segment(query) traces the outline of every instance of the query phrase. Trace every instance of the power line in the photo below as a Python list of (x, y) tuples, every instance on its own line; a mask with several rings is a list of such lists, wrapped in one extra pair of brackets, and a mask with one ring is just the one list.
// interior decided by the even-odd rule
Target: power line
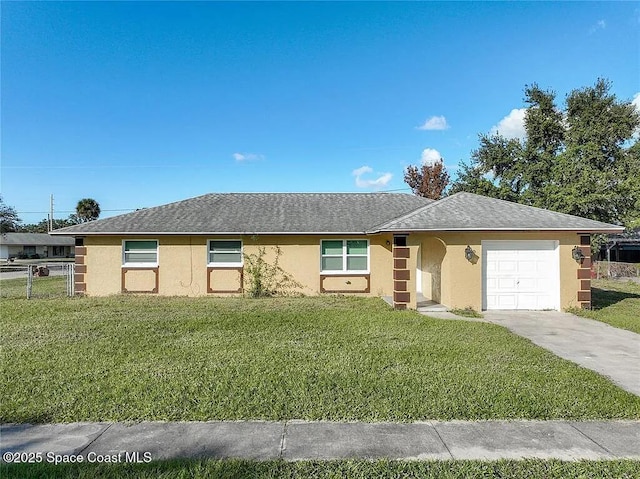
[(212, 165), (186, 165), (181, 165), (102, 165), (80, 166), (82, 165), (74, 166), (49, 166), (45, 165), (41, 166), (2, 166), (1, 169), (79, 169), (113, 169), (154, 168), (210, 168)]
[[(126, 209), (101, 209), (101, 212), (117, 212), (134, 211), (138, 208), (130, 208)], [(46, 214), (50, 212), (48, 211), (18, 211), (15, 213), (22, 214)], [(74, 213), (77, 211), (75, 210), (56, 210), (56, 212), (63, 213)]]

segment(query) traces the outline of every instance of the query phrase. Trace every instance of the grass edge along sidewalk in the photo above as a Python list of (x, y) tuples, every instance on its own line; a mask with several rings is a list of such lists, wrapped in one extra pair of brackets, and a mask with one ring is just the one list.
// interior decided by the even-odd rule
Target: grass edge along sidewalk
[[(95, 424), (87, 423), (31, 426), (23, 425), (3, 425), (3, 451), (20, 448), (23, 454), (46, 450), (54, 452), (39, 464), (11, 464), (3, 467), (8, 477), (84, 477), (151, 477), (154, 473), (166, 477), (235, 477), (276, 477), (329, 477), (411, 477), (444, 477), (430, 475), (436, 472), (447, 477), (473, 477), (480, 472), (485, 477), (627, 477), (637, 477), (640, 461), (626, 461), (621, 458), (640, 459), (640, 421), (580, 422), (556, 421), (525, 421), (435, 422), (404, 424), (339, 423), (292, 421), (286, 423), (254, 422)], [(88, 459), (82, 464), (70, 464), (70, 457)], [(504, 463), (509, 463), (509, 471), (501, 471)], [(523, 475), (508, 475), (516, 471)]]
[(331, 479), (339, 477), (347, 479), (376, 478), (405, 478), (438, 479), (483, 478), (518, 479), (526, 478), (569, 479), (599, 478), (634, 479), (640, 476), (640, 461), (628, 460), (596, 461), (570, 461), (530, 459), (524, 460), (474, 461), (428, 461), (358, 460), (285, 462), (281, 460), (261, 461), (230, 459), (222, 460), (197, 459), (161, 461), (144, 464), (127, 463), (123, 464), (74, 464), (56, 465), (48, 464), (0, 466), (0, 476), (7, 479), (74, 479), (79, 478), (106, 479), (155, 479), (160, 477), (164, 479), (181, 478), (199, 479), (220, 478), (286, 479), (303, 478)]

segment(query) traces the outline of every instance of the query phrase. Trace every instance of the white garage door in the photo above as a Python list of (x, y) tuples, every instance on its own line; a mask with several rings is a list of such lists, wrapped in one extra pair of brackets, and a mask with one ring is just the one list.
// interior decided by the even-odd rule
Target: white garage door
[(483, 265), (483, 309), (522, 309), (526, 310), (559, 309), (559, 268), (558, 245), (556, 241), (482, 241)]

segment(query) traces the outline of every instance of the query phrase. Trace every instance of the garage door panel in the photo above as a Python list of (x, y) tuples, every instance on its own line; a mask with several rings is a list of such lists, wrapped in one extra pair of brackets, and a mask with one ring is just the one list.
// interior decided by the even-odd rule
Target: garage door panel
[(550, 295), (542, 295), (531, 293), (525, 293), (523, 294), (519, 294), (518, 299), (518, 309), (528, 309), (532, 310), (551, 309), (555, 309), (554, 304), (554, 298)]
[(539, 300), (537, 295), (533, 294), (521, 293), (518, 298), (518, 305), (517, 303), (519, 309), (532, 309), (530, 310), (538, 309)]
[(551, 269), (549, 266), (549, 260), (544, 261), (544, 260), (540, 261), (536, 261), (536, 271), (539, 272), (549, 271)]
[(515, 278), (498, 278), (496, 285), (496, 291), (502, 291), (507, 290), (516, 291), (518, 287), (517, 282)]
[(518, 262), (517, 269), (519, 274), (536, 273), (538, 270), (538, 262), (531, 260), (521, 260)]
[(500, 272), (501, 273), (513, 273), (517, 271), (517, 262), (514, 260), (502, 260), (496, 262), (497, 264), (496, 271)]
[(515, 294), (510, 295), (508, 294), (502, 294), (497, 296), (495, 301), (496, 307), (495, 309), (515, 309), (517, 304), (517, 299)]
[(483, 277), (485, 289), (485, 301), (484, 308), (489, 309), (557, 309), (559, 305), (559, 273), (557, 243), (553, 241), (491, 241), (483, 242)]
[(524, 291), (529, 291), (533, 292), (538, 291), (542, 291), (546, 288), (544, 282), (536, 278), (521, 278), (518, 284), (519, 290)]

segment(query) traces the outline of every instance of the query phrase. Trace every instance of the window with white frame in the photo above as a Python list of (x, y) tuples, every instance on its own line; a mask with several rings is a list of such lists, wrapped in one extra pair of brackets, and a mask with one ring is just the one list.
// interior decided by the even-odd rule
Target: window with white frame
[(208, 264), (216, 266), (242, 266), (243, 262), (242, 245), (242, 240), (209, 240), (208, 245)]
[(154, 266), (158, 264), (158, 240), (123, 240), (123, 266)]
[(364, 273), (369, 271), (369, 240), (321, 240), (321, 271), (324, 273)]

